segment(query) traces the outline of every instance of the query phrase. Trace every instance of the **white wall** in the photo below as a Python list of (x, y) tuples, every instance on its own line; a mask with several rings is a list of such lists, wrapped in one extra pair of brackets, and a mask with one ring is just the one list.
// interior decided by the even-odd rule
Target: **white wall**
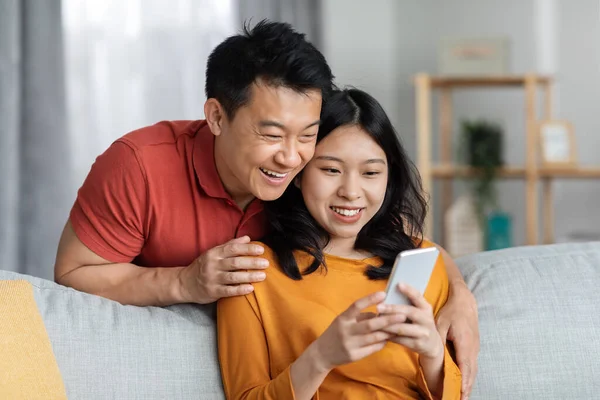
[(324, 0), (322, 4), (323, 25), (322, 30), (322, 50), (327, 59), (340, 86), (351, 85), (369, 92), (381, 102), (391, 117), (397, 106), (395, 99), (397, 87), (394, 83), (395, 54), (396, 39), (392, 33), (396, 17), (393, 13), (395, 0), (381, 0), (373, 1), (367, 7), (365, 2), (360, 0)]
[[(323, 51), (340, 83), (352, 84), (370, 92), (385, 106), (411, 155), (415, 155), (414, 89), (410, 81), (416, 72), (437, 73), (437, 42), (441, 36), (507, 36), (511, 42), (510, 70), (514, 73), (524, 73), (532, 71), (555, 72), (559, 83), (556, 95), (556, 116), (571, 120), (576, 126), (580, 160), (584, 164), (599, 164), (600, 122), (592, 111), (600, 96), (600, 13), (598, 0), (579, 0), (575, 3), (556, 0), (374, 0), (368, 3), (357, 0), (323, 0), (324, 45)], [(454, 95), (455, 133), (459, 126), (459, 119), (484, 117), (500, 122), (505, 130), (506, 161), (510, 164), (524, 164), (524, 92), (517, 89), (473, 89), (459, 91)], [(560, 239), (573, 230), (600, 230), (600, 213), (594, 211), (600, 202), (600, 181), (561, 182), (556, 185), (556, 237)], [(524, 183), (517, 181), (506, 181), (499, 185), (500, 201), (503, 208), (514, 217), (514, 244), (523, 244), (525, 240), (524, 211)], [(465, 187), (458, 182), (458, 191)], [(440, 221), (439, 211), (435, 220)]]
[[(557, 10), (559, 27), (558, 44), (558, 89), (559, 117), (573, 121), (576, 136), (579, 160), (582, 164), (600, 166), (600, 118), (598, 114), (600, 101), (600, 0), (580, 0), (568, 2), (557, 0), (558, 6)], [(588, 181), (560, 181), (556, 186), (555, 204), (556, 210), (556, 238), (560, 239), (570, 232), (579, 231), (600, 232), (600, 180)]]

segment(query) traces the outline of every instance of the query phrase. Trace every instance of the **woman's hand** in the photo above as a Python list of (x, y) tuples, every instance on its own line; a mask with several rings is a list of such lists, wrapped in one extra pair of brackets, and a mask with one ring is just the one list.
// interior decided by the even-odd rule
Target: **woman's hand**
[(327, 372), (336, 367), (362, 359), (382, 349), (393, 334), (383, 330), (403, 321), (404, 316), (400, 314), (393, 314), (370, 317), (366, 313), (362, 314), (363, 309), (380, 304), (385, 298), (385, 292), (377, 292), (358, 300), (335, 319), (327, 329), (310, 347), (314, 346), (319, 369)]
[(400, 344), (417, 353), (422, 357), (429, 360), (443, 360), (444, 351), (444, 347), (442, 339), (438, 332), (435, 322), (431, 305), (425, 299), (416, 289), (404, 284), (400, 284), (397, 290), (406, 295), (413, 305), (400, 305), (380, 304), (376, 307), (380, 315), (396, 315), (401, 319), (401, 323), (385, 328), (384, 331), (394, 336), (389, 340)]
[(393, 326), (385, 328), (385, 332), (395, 335), (389, 340), (404, 346), (419, 354), (419, 361), (427, 386), (434, 397), (442, 397), (443, 391), (443, 381), (444, 359), (445, 352), (444, 343), (436, 327), (432, 307), (416, 289), (404, 284), (400, 284), (397, 289), (408, 298), (412, 305), (389, 305), (379, 304), (377, 308), (380, 314), (400, 316), (403, 322)]

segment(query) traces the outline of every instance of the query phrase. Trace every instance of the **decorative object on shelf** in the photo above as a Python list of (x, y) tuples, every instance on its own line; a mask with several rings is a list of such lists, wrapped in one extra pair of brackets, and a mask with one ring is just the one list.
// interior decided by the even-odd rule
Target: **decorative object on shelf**
[(508, 38), (502, 37), (495, 38), (491, 37), (487, 38), (483, 37), (463, 38), (446, 37), (441, 39), (439, 47), (439, 72), (444, 75), (461, 76), (484, 76), (501, 75), (509, 73), (508, 69), (510, 48)]
[(482, 227), (485, 227), (486, 213), (498, 209), (497, 200), (496, 183), (498, 171), (504, 164), (503, 155), (503, 132), (499, 125), (483, 120), (475, 121), (463, 120), (462, 125), (462, 132), (461, 143), (459, 147), (460, 158), (471, 167), (475, 168), (479, 171), (472, 180), (472, 193), (475, 203), (476, 212)]
[(475, 210), (473, 197), (469, 195), (464, 195), (457, 198), (448, 209), (444, 217), (445, 239), (446, 237), (445, 249), (454, 257), (458, 257), (469, 254), (480, 252), (484, 249), (483, 231)]
[(541, 163), (543, 167), (576, 167), (577, 163), (576, 156), (576, 148), (574, 130), (571, 123), (567, 121), (551, 120), (541, 121), (538, 129), (541, 154)]
[(495, 250), (512, 247), (512, 221), (510, 215), (501, 211), (492, 211), (487, 217), (486, 242), (486, 250)]

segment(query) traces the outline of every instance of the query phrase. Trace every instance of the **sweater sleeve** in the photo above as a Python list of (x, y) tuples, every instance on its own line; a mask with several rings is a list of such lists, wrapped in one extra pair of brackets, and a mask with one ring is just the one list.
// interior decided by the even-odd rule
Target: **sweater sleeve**
[[(442, 400), (459, 400), (461, 396), (461, 383), (462, 385), (461, 373), (457, 366), (450, 355), (446, 346), (445, 350), (443, 372), (444, 376), (443, 381), (443, 391)], [(421, 393), (425, 399), (432, 400), (434, 399), (427, 385), (422, 367), (419, 367), (417, 377), (417, 384)]]
[(261, 320), (260, 311), (255, 295), (252, 293), (246, 296), (238, 296), (219, 300), (217, 308), (218, 332), (218, 346), (221, 371), (225, 394), (228, 400), (237, 399), (243, 400), (260, 399), (264, 400), (289, 399), (295, 399), (291, 378), (289, 366), (275, 377), (271, 376), (269, 348)]

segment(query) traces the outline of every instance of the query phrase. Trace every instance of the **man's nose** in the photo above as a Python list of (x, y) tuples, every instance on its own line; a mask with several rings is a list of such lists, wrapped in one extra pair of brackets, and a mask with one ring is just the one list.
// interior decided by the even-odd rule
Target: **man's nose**
[(292, 169), (298, 167), (302, 163), (302, 159), (300, 155), (298, 145), (292, 142), (285, 142), (277, 153), (275, 157), (276, 162), (284, 167)]

